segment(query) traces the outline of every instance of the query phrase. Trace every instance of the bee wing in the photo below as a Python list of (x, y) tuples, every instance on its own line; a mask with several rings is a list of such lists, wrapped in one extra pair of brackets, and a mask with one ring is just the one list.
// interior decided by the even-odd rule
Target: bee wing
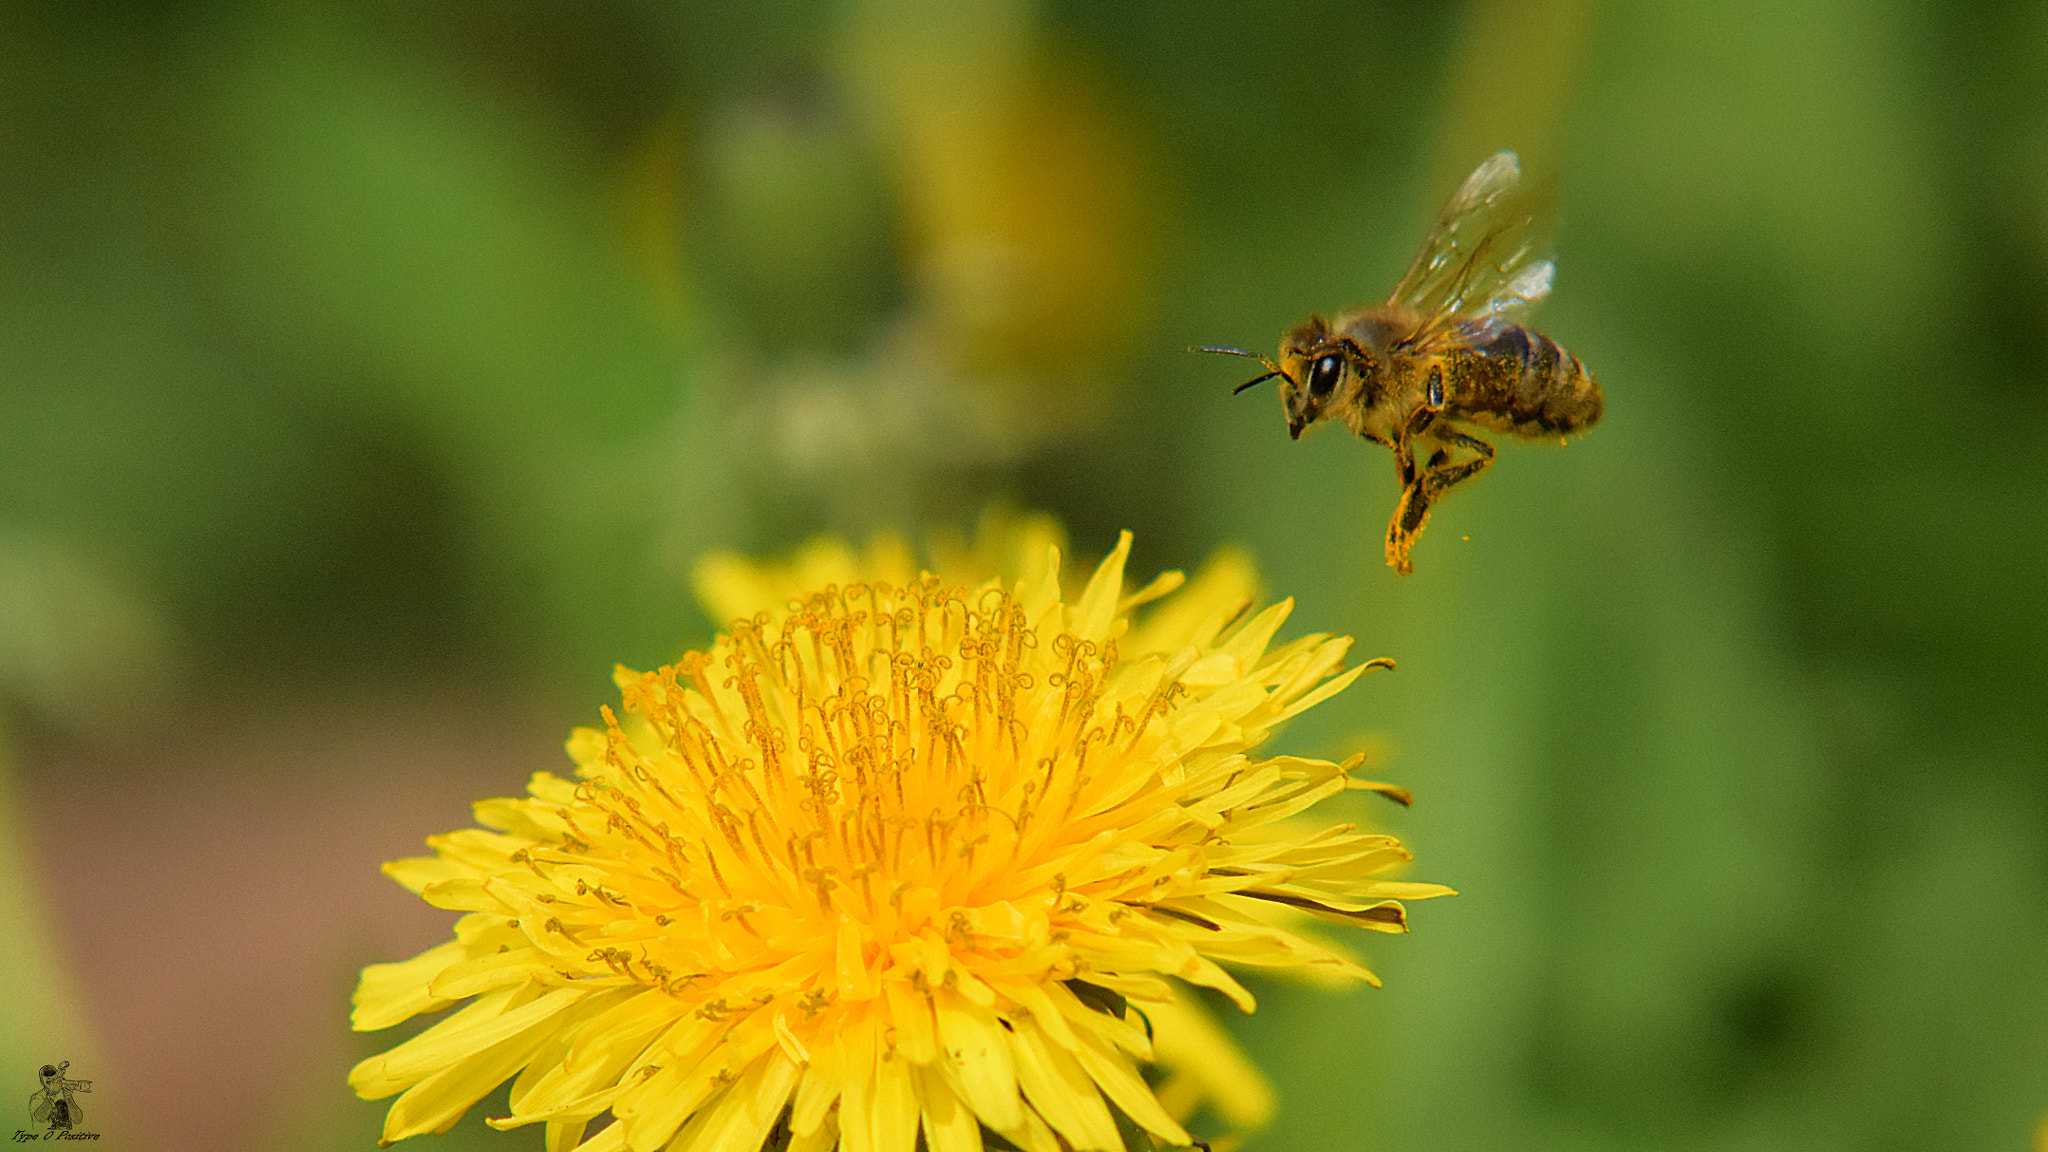
[(1506, 318), (1527, 310), (1548, 296), (1552, 288), (1555, 271), (1555, 263), (1547, 258), (1529, 264), (1504, 283), (1498, 285), (1481, 305), (1467, 312), (1471, 317), (1481, 319), (1497, 317)]
[(1388, 302), (1422, 317), (1408, 343), (1427, 344), (1467, 322), (1499, 323), (1542, 299), (1549, 291), (1555, 267), (1549, 260), (1530, 261), (1537, 251), (1536, 226), (1548, 217), (1551, 198), (1547, 182), (1534, 189), (1521, 188), (1519, 160), (1512, 151), (1500, 151), (1481, 163), (1458, 188), (1437, 218), (1415, 259)]
[(1516, 317), (1534, 306), (1550, 293), (1555, 271), (1554, 263), (1547, 259), (1531, 263), (1505, 283), (1498, 286), (1484, 302), (1452, 317), (1451, 329), (1467, 340), (1483, 340), (1515, 321)]

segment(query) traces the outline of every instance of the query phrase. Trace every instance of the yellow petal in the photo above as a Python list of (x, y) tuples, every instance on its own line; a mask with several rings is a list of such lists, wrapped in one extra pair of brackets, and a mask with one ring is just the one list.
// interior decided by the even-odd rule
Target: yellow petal
[(978, 1123), (972, 1110), (946, 1083), (944, 1077), (935, 1069), (925, 1068), (917, 1073), (923, 1100), (922, 1122), (926, 1140), (931, 1152), (983, 1152), (983, 1144)]
[[(549, 1122), (545, 1128), (544, 1152), (577, 1152), (579, 1145), (584, 1145), (583, 1136), (587, 1126), (587, 1121)], [(596, 1147), (583, 1148), (581, 1152), (600, 1152)]]
[(1028, 1019), (1016, 1022), (1008, 1036), (1019, 1083), (1027, 1099), (1051, 1127), (1079, 1152), (1120, 1152), (1123, 1144), (1113, 1121), (1089, 1077), (1074, 1058), (1047, 1042), (1045, 1033)]
[(777, 1048), (757, 1061), (710, 1106), (701, 1108), (667, 1148), (672, 1152), (753, 1152), (762, 1146), (788, 1098), (800, 1069)]
[(1118, 545), (1100, 564), (1091, 578), (1079, 601), (1071, 611), (1069, 626), (1074, 635), (1082, 639), (1099, 643), (1108, 638), (1110, 625), (1115, 618), (1117, 603), (1122, 587), (1124, 569), (1133, 538), (1128, 530), (1120, 534)]
[[(827, 1127), (833, 1113), (832, 1105), (841, 1097), (840, 1046), (836, 1042), (822, 1046), (811, 1064), (804, 1069), (792, 1105), (791, 1129), (794, 1137), (800, 1139), (811, 1137)], [(829, 1124), (836, 1137), (837, 1127)]]
[(354, 1011), (351, 1017), (351, 1027), (359, 1032), (381, 1029), (423, 1012), (437, 1011), (453, 1002), (435, 997), (429, 991), (429, 983), (441, 970), (463, 958), (467, 951), (458, 941), (449, 941), (405, 961), (366, 966), (353, 997)]
[(889, 1008), (889, 1016), (896, 1030), (894, 1040), (898, 1051), (911, 1062), (921, 1065), (929, 1063), (938, 1056), (938, 1044), (930, 999), (901, 980), (891, 980), (885, 984)]
[(574, 989), (558, 989), (515, 1008), (512, 1001), (520, 989), (508, 988), (484, 996), (454, 1015), (387, 1052), (361, 1061), (350, 1074), (350, 1085), (366, 1099), (375, 1099), (411, 1086), (454, 1063), (526, 1031), (573, 1006), (584, 993)]
[[(549, 1037), (546, 1013), (526, 1020), (523, 1028), (493, 1043), (470, 1049), (465, 1055), (412, 1085), (389, 1109), (381, 1139), (388, 1143), (414, 1135), (448, 1130), (469, 1108), (519, 1068)], [(471, 1036), (491, 1034), (491, 1029), (476, 1029)], [(506, 1014), (506, 1018), (518, 1018), (517, 1011)]]
[(876, 1061), (876, 1084), (870, 1107), (873, 1138), (870, 1146), (874, 1152), (914, 1152), (921, 1109), (912, 1067), (901, 1055), (883, 1057)]
[(545, 1071), (524, 1096), (515, 1094), (511, 1102), (515, 1112), (547, 1114), (611, 1086), (643, 1054), (661, 1029), (674, 1023), (675, 1010), (671, 999), (657, 989), (645, 989), (612, 1006), (581, 1029), (561, 1063)]
[(1022, 1108), (1011, 1051), (993, 1010), (972, 1003), (951, 988), (941, 987), (934, 992), (934, 1012), (937, 1029), (945, 1056), (958, 1077), (961, 1094), (981, 1120), (998, 1131), (1006, 1132), (1022, 1125)]
[(839, 1144), (839, 1132), (836, 1113), (826, 1115), (816, 1129), (800, 1134), (793, 1130), (788, 1152), (832, 1152)]
[(1176, 1146), (1188, 1146), (1193, 1141), (1184, 1128), (1165, 1112), (1151, 1089), (1137, 1072), (1126, 1055), (1116, 1050), (1093, 1033), (1083, 1031), (1073, 1054), (1081, 1067), (1110, 1100), (1128, 1117), (1169, 1144)]
[(1198, 1081), (1219, 1112), (1235, 1127), (1249, 1129), (1263, 1126), (1273, 1115), (1275, 1095), (1269, 1082), (1203, 1010), (1184, 997), (1165, 1004), (1147, 1005), (1146, 1013), (1153, 1025), (1155, 1045), (1163, 1064)]

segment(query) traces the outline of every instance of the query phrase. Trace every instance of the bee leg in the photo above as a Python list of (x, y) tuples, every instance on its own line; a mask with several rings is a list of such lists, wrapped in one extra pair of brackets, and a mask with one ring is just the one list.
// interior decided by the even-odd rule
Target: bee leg
[(1424, 404), (1412, 410), (1393, 446), (1402, 495), (1389, 524), (1386, 546), (1387, 564), (1404, 576), (1413, 570), (1408, 557), (1409, 548), (1427, 517), (1435, 491), (1427, 482), (1428, 476), (1441, 467), (1442, 449), (1424, 465), (1418, 467), (1415, 457), (1417, 442), (1426, 436), (1438, 438), (1437, 409)]
[(1412, 562), (1408, 556), (1414, 540), (1428, 516), (1431, 496), (1427, 484), (1420, 477), (1406, 487), (1389, 523), (1385, 551), (1388, 566), (1402, 576), (1412, 573)]
[(1405, 438), (1393, 446), (1398, 480), (1404, 491), (1414, 485), (1420, 473), (1414, 458), (1414, 450), (1411, 442)]
[[(1423, 528), (1435, 501), (1456, 484), (1484, 470), (1493, 460), (1494, 450), (1490, 444), (1444, 425), (1424, 423), (1420, 431), (1441, 445), (1419, 469), (1414, 462), (1412, 442), (1405, 440), (1397, 456), (1404, 483), (1404, 492), (1389, 525), (1386, 547), (1387, 564), (1405, 576), (1413, 570), (1409, 552)], [(1449, 450), (1453, 447), (1470, 448), (1474, 453), (1473, 458), (1454, 463)]]
[(1435, 490), (1429, 482), (1430, 471), (1426, 468), (1418, 468), (1414, 460), (1412, 443), (1404, 443), (1396, 454), (1404, 490), (1389, 524), (1386, 545), (1387, 564), (1401, 575), (1409, 575), (1413, 568), (1409, 558), (1410, 547), (1427, 518)]
[(1408, 418), (1402, 430), (1394, 440), (1387, 442), (1394, 452), (1397, 466), (1397, 476), (1404, 492), (1415, 485), (1423, 470), (1418, 468), (1415, 461), (1415, 443), (1431, 427), (1437, 416), (1435, 411), (1426, 407), (1418, 407)]
[[(1432, 498), (1439, 497), (1452, 486), (1481, 472), (1492, 462), (1495, 451), (1490, 443), (1445, 426), (1435, 426), (1430, 431), (1430, 435), (1446, 446), (1433, 454), (1423, 474), (1423, 481), (1430, 487)], [(1449, 447), (1470, 448), (1475, 453), (1474, 457), (1457, 464), (1450, 463)]]

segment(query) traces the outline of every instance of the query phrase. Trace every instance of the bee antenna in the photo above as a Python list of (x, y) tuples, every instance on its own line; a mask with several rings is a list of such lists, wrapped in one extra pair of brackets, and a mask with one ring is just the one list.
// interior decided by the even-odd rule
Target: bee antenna
[(1290, 383), (1297, 383), (1293, 377), (1262, 355), (1237, 348), (1208, 346), (1195, 346), (1188, 349), (1193, 352), (1234, 355), (1254, 359), (1267, 368), (1267, 372), (1234, 388), (1232, 394), (1235, 395), (1269, 379), (1278, 378), (1286, 379)]

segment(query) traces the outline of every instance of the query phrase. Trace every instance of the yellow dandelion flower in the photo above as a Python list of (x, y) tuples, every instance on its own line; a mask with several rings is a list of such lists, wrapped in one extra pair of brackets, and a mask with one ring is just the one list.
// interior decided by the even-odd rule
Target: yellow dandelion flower
[[(1384, 931), (1406, 930), (1401, 900), (1447, 894), (1445, 887), (1379, 878), (1410, 858), (1394, 838), (1287, 819), (1351, 786), (1350, 764), (1248, 754), (1276, 724), (1333, 695), (1378, 661), (1344, 670), (1349, 639), (1315, 635), (1273, 646), (1290, 602), (1247, 615), (1248, 569), (1226, 560), (1183, 589), (1176, 574), (1124, 595), (1128, 533), (1069, 604), (1043, 523), (1008, 538), (1043, 547), (1021, 575), (965, 584), (912, 573), (898, 548), (868, 558), (898, 579), (852, 579), (861, 562), (828, 548), (786, 568), (713, 564), (703, 579), (713, 605), (772, 594), (782, 606), (739, 619), (709, 649), (651, 673), (617, 672), (625, 709), (569, 740), (578, 780), (537, 773), (526, 797), (478, 803), (479, 828), (431, 838), (436, 856), (391, 862), (385, 871), (437, 907), (463, 912), (453, 939), (410, 960), (364, 970), (352, 1024), (365, 1031), (470, 1001), (425, 1032), (355, 1067), (349, 1082), (366, 1099), (396, 1094), (382, 1140), (445, 1130), (491, 1089), (513, 1078), (504, 1128), (544, 1122), (548, 1152), (787, 1149), (913, 1152), (981, 1152), (987, 1130), (1026, 1152), (1119, 1152), (1132, 1142), (1192, 1142), (1139, 1070), (1157, 1057), (1146, 1013), (1174, 1017), (1175, 979), (1220, 990), (1250, 1011), (1253, 998), (1221, 965), (1318, 970), (1374, 981), (1355, 961), (1278, 923), (1295, 911)], [(1010, 559), (985, 547), (959, 556), (951, 571)], [(826, 579), (792, 591), (792, 573)]]

